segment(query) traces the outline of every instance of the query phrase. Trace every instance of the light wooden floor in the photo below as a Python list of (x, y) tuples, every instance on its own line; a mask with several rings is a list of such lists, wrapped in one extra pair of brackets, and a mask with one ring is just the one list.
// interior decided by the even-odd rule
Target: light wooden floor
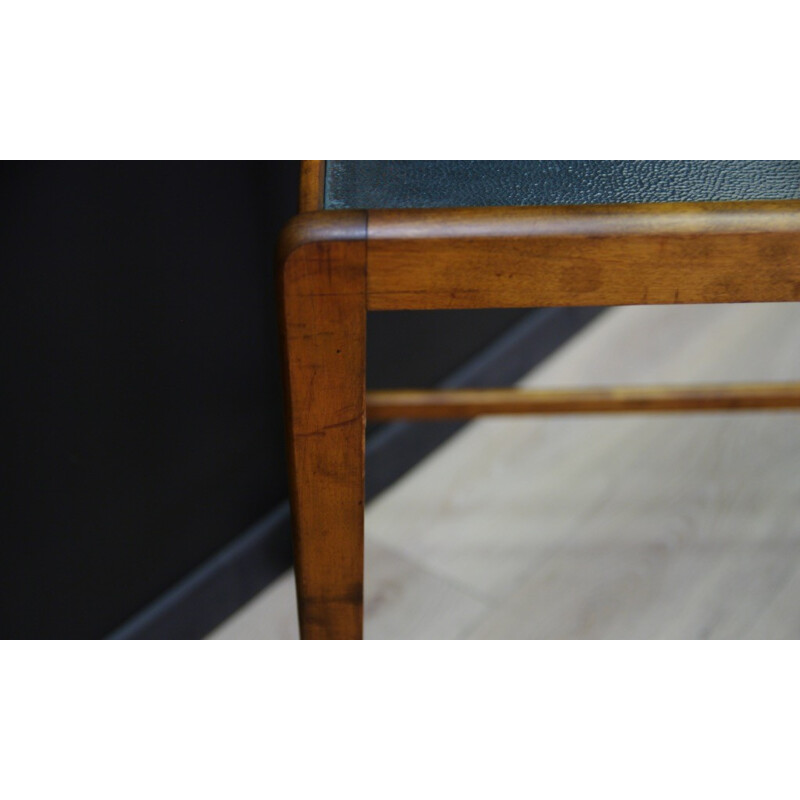
[[(747, 413), (484, 419), (469, 426), (369, 506), (366, 521), (366, 636), (379, 638), (800, 638), (800, 412)], [(609, 311), (523, 380), (527, 386), (555, 386), (800, 379), (800, 304), (740, 306), (636, 307)], [(285, 575), (213, 633), (214, 639), (297, 637), (292, 576)]]

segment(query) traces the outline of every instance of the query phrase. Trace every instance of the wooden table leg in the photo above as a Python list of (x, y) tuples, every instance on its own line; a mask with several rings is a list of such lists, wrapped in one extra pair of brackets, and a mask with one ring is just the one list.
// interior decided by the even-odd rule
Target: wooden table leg
[(347, 241), (312, 241), (295, 248), (284, 258), (279, 281), (282, 311), (291, 503), (293, 516), (295, 564), (301, 637), (308, 639), (360, 639), (363, 634), (363, 579), (366, 290), (366, 245), (364, 239)]

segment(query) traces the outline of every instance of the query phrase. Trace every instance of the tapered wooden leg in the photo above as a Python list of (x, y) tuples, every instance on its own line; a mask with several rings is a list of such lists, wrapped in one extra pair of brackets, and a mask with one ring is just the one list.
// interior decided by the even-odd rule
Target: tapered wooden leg
[(285, 258), (279, 283), (282, 300), (290, 483), (297, 591), (301, 637), (309, 639), (362, 639), (363, 607), (364, 471), (366, 294), (366, 244), (361, 232), (363, 216), (352, 219), (354, 239), (342, 241), (311, 241), (295, 248)]

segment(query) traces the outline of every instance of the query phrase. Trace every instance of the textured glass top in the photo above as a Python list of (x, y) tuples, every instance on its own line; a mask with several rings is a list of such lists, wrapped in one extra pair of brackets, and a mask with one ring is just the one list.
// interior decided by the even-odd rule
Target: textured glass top
[(515, 205), (568, 205), (622, 203), (714, 201), (800, 198), (800, 161), (607, 160), (534, 161), (326, 161), (325, 204), (326, 209), (419, 208)]

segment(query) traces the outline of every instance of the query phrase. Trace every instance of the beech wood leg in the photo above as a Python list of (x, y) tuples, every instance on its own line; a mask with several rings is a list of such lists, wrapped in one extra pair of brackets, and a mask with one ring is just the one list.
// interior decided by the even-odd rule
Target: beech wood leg
[(366, 298), (366, 248), (360, 216), (353, 222), (360, 239), (340, 241), (314, 241), (302, 243), (285, 255), (279, 279), (282, 313), (290, 482), (296, 579), (301, 638), (310, 639), (362, 639), (363, 621), (364, 461)]

